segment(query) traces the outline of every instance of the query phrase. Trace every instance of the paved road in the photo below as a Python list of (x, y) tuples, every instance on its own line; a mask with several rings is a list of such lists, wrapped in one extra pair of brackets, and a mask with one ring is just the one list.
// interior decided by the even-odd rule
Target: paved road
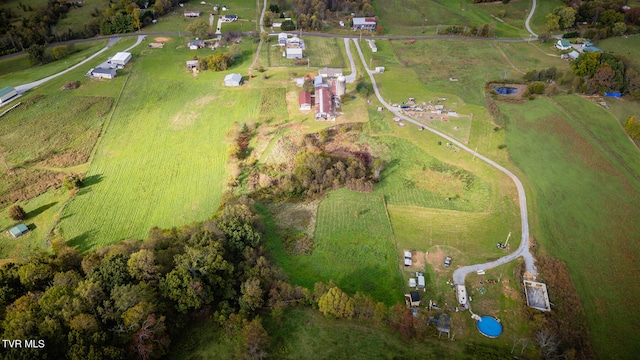
[(536, 0), (533, 0), (532, 7), (527, 17), (525, 22), (525, 26), (529, 33), (536, 38), (539, 36), (535, 33), (535, 31), (534, 33), (530, 27), (530, 20), (534, 14), (537, 3)]
[[(506, 174), (514, 181), (517, 189), (519, 199), (521, 218), (522, 237), (519, 247), (515, 252), (491, 262), (467, 266), (459, 268), (454, 272), (453, 279), (455, 284), (464, 284), (465, 277), (469, 273), (492, 268), (504, 264), (522, 256), (525, 261), (526, 271), (536, 276), (537, 272), (533, 257), (529, 250), (529, 234), (528, 215), (524, 188), (519, 178), (510, 171), (499, 164), (469, 148), (465, 145), (449, 136), (427, 126), (401, 113), (398, 108), (392, 106), (385, 102), (379, 91), (372, 70), (366, 70), (369, 76), (376, 95), (381, 104), (391, 111), (395, 115), (406, 121), (422, 127), (454, 144), (458, 147), (470, 153)], [(365, 69), (367, 68), (365, 60), (357, 39), (353, 40)]]
[[(74, 65), (67, 69), (55, 74), (39, 80), (30, 83), (17, 86), (15, 88), (19, 94), (21, 94), (31, 89), (55, 78), (79, 67), (106, 51), (112, 46), (119, 41), (120, 37), (114, 37), (110, 38), (108, 44), (102, 49), (81, 62)], [(145, 35), (139, 35), (137, 40), (135, 44), (128, 48), (123, 51), (128, 51), (135, 47), (141, 43), (145, 37)]]
[(344, 42), (346, 50), (350, 63), (351, 70), (351, 74), (344, 77), (347, 83), (351, 83), (355, 82), (357, 75), (357, 71), (353, 57), (350, 48), (350, 41), (348, 38), (344, 38)]

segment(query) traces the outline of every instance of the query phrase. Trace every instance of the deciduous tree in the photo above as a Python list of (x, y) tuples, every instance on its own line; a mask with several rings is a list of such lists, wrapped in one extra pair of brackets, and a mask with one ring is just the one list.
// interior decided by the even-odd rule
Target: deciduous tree
[(353, 299), (351, 298), (337, 287), (333, 287), (325, 294), (318, 301), (319, 310), (326, 316), (330, 315), (339, 318), (347, 318), (351, 319), (355, 314), (355, 309)]

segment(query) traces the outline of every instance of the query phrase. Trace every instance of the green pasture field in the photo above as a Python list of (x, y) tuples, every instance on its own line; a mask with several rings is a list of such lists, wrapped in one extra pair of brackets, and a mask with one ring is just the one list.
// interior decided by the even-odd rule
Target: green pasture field
[[(311, 357), (321, 359), (346, 359), (403, 358), (409, 359), (424, 358), (437, 358), (460, 359), (465, 358), (460, 349), (455, 347), (454, 342), (444, 341), (403, 341), (398, 334), (386, 328), (377, 327), (370, 324), (353, 321), (328, 319), (317, 310), (303, 307), (294, 307), (285, 310), (280, 317), (262, 317), (262, 323), (270, 337), (271, 343), (268, 353), (272, 358), (285, 359), (298, 359)], [(193, 360), (205, 358), (228, 359), (233, 358), (233, 341), (226, 338), (222, 330), (211, 331), (216, 326), (206, 323), (197, 326), (185, 336), (172, 340), (172, 348), (169, 353), (169, 358), (181, 360)]]
[[(120, 76), (126, 81), (109, 124), (86, 176), (90, 185), (82, 189), (64, 210), (59, 228), (61, 234), (70, 244), (85, 250), (102, 246), (127, 238), (143, 238), (151, 227), (156, 226), (167, 228), (205, 219), (213, 215), (223, 190), (226, 177), (226, 160), (227, 146), (223, 140), (232, 123), (241, 119), (248, 122), (257, 119), (261, 91), (248, 86), (234, 89), (223, 88), (222, 80), (227, 73), (248, 67), (249, 57), (223, 73), (203, 72), (195, 76), (185, 69), (184, 62), (194, 56), (187, 47), (179, 46), (173, 38), (163, 49), (148, 49), (143, 45), (133, 50), (134, 58), (130, 67)], [(243, 46), (254, 46), (248, 41), (242, 41)], [(148, 81), (152, 76), (154, 80), (151, 87)]]
[[(335, 38), (313, 37), (304, 37), (305, 44), (304, 57), (310, 61), (309, 65), (297, 66), (301, 69), (310, 66), (316, 68), (326, 67), (341, 68), (348, 68), (349, 64), (345, 57), (345, 51), (342, 39)], [(285, 48), (278, 46), (274, 46), (277, 42), (277, 38), (273, 37), (270, 42), (263, 44), (261, 55), (261, 59), (263, 66), (276, 67), (296, 67), (294, 59), (286, 59), (282, 54)]]
[[(0, 259), (6, 260), (11, 259), (16, 260), (25, 258), (44, 249), (50, 249), (50, 244), (47, 235), (53, 227), (59, 216), (60, 211), (68, 197), (68, 192), (64, 187), (59, 189), (51, 190), (35, 198), (20, 204), (27, 214), (27, 219), (18, 222), (14, 221), (8, 217), (8, 211), (3, 210), (0, 214), (0, 252)], [(17, 239), (13, 239), (6, 230), (22, 222), (30, 229), (29, 233)]]
[[(76, 33), (83, 32), (85, 25), (91, 21), (98, 21), (102, 19), (103, 13), (110, 6), (111, 2), (104, 0), (100, 0), (95, 2), (85, 2), (83, 6), (72, 8), (65, 17), (59, 20), (56, 26), (57, 31), (60, 33), (68, 32), (70, 30)], [(93, 17), (96, 8), (101, 14), (97, 17)], [(141, 15), (147, 10), (141, 9)]]
[(639, 34), (622, 37), (612, 37), (598, 42), (598, 46), (608, 53), (612, 53), (619, 56), (623, 56), (633, 63), (636, 69), (640, 69), (640, 35)]
[(386, 35), (411, 35), (422, 34), (422, 18), (421, 14), (425, 13), (425, 34), (434, 35), (438, 26), (444, 28), (450, 25), (465, 25), (472, 26), (493, 23), (495, 27), (496, 37), (525, 37), (524, 23), (514, 26), (508, 23), (501, 23), (491, 17), (489, 12), (485, 10), (486, 6), (471, 4), (471, 0), (451, 1), (443, 1), (394, 0), (388, 1), (373, 2), (376, 14), (380, 19)]
[[(427, 89), (447, 94), (455, 94), (461, 98), (467, 103), (484, 106), (483, 86), (486, 81), (502, 78), (503, 73), (510, 74), (511, 68), (504, 65), (504, 60), (487, 41), (467, 40), (431, 40), (429, 41), (417, 41), (412, 44), (408, 44), (404, 41), (392, 41), (393, 50), (397, 57), (403, 65), (412, 69), (420, 82), (424, 83)], [(458, 82), (448, 80), (451, 78), (457, 78)]]
[[(635, 239), (640, 238), (640, 227), (635, 219), (640, 215), (635, 199), (639, 197), (640, 183), (625, 174), (595, 139), (553, 102), (544, 98), (521, 104), (500, 104), (502, 112), (508, 116), (511, 122), (507, 132), (507, 142), (510, 156), (525, 175), (532, 188), (536, 203), (535, 208), (539, 221), (532, 223), (532, 234), (546, 252), (566, 262), (572, 274), (572, 278), (584, 304), (596, 353), (601, 357), (614, 358), (628, 358), (639, 351), (638, 344), (623, 337), (611, 337), (612, 333), (629, 334), (637, 333), (640, 316), (633, 309), (639, 306), (635, 279), (640, 276), (636, 265), (640, 259), (640, 247)], [(618, 124), (610, 117), (601, 118), (589, 102), (559, 97), (555, 99), (572, 113), (580, 114), (586, 127), (592, 127), (600, 121), (595, 137), (604, 142), (611, 151), (622, 154), (626, 150), (628, 141), (621, 129), (616, 137), (610, 129)], [(630, 168), (634, 162), (629, 159), (624, 159)], [(550, 294), (552, 303), (555, 294)], [(580, 112), (583, 106), (586, 112)]]
[[(189, 1), (184, 3), (184, 7), (176, 7), (171, 12), (166, 14), (159, 18), (157, 24), (150, 25), (143, 28), (143, 32), (176, 32), (181, 31), (188, 35), (186, 28), (190, 22), (198, 20), (203, 20), (209, 24), (209, 14), (213, 12), (213, 5), (216, 3), (207, 2), (207, 4), (202, 4), (198, 1)], [(221, 32), (234, 31), (240, 30), (245, 32), (252, 31), (259, 31), (259, 28), (256, 29), (256, 19), (259, 17), (262, 4), (260, 1), (260, 8), (256, 9), (257, 2), (253, 0), (233, 0), (235, 1), (226, 3), (228, 10), (224, 12), (219, 11), (219, 15), (237, 14), (239, 18), (238, 22), (228, 23), (223, 22), (221, 28)], [(201, 11), (200, 18), (184, 18), (184, 11)], [(218, 15), (216, 15), (211, 33), (215, 33), (218, 20)]]
[(98, 40), (90, 42), (74, 44), (76, 52), (63, 59), (48, 64), (37, 66), (32, 66), (30, 62), (27, 53), (5, 58), (0, 60), (0, 82), (9, 86), (16, 86), (38, 80), (59, 72), (78, 63), (103, 48), (107, 44), (108, 40)]
[[(552, 13), (555, 8), (560, 7), (565, 7), (566, 5), (563, 1), (557, 0), (546, 0), (542, 1), (537, 1), (537, 3), (535, 11), (530, 22), (530, 25), (533, 31), (539, 35), (546, 32), (546, 16), (550, 13)], [(531, 1), (526, 1), (531, 4)]]
[(314, 246), (312, 254), (307, 256), (302, 255), (294, 256), (286, 254), (279, 239), (272, 235), (267, 238), (267, 246), (294, 283), (311, 289), (317, 281), (327, 282), (332, 279), (344, 291), (352, 295), (358, 291), (371, 296), (390, 305), (402, 300), (402, 283), (398, 270), (398, 261), (395, 253), (392, 229), (386, 214), (382, 197), (364, 194), (342, 189), (330, 193), (321, 203), (318, 210), (314, 238)]

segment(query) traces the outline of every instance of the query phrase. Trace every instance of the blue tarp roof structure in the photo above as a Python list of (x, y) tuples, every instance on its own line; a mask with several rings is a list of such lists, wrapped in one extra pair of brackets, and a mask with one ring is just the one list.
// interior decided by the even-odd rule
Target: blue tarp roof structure
[(621, 97), (621, 93), (619, 92), (606, 92), (605, 95), (607, 97), (612, 97), (619, 98)]

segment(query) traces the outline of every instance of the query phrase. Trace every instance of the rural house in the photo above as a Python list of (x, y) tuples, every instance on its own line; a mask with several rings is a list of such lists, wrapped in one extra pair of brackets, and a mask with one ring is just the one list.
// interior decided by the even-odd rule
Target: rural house
[(225, 86), (240, 86), (242, 78), (242, 75), (236, 73), (232, 73), (225, 76), (224, 81)]
[(116, 74), (116, 69), (109, 67), (97, 67), (90, 71), (90, 76), (94, 78), (98, 78), (111, 79), (115, 78)]
[(353, 26), (352, 28), (354, 31), (359, 30), (365, 30), (374, 31), (376, 28), (376, 22), (375, 18), (371, 17), (360, 17), (356, 18), (353, 18)]
[(205, 42), (203, 40), (195, 39), (197, 40), (192, 40), (189, 42), (189, 46), (190, 50), (196, 50), (205, 46)]
[(127, 52), (118, 52), (110, 59), (110, 63), (119, 67), (120, 68), (124, 67), (124, 66), (132, 57), (131, 53)]
[(288, 37), (287, 33), (286, 33), (283, 32), (278, 34), (278, 45), (281, 46), (286, 46)]
[(9, 232), (13, 238), (17, 238), (27, 233), (28, 233), (29, 230), (26, 225), (22, 224), (20, 224), (10, 229)]
[(0, 105), (4, 104), (14, 97), (18, 95), (17, 91), (12, 87), (8, 86), (0, 90)]
[(303, 111), (307, 110), (311, 110), (311, 105), (312, 107), (311, 100), (311, 94), (307, 91), (302, 91), (299, 95), (299, 110)]
[(200, 11), (184, 11), (184, 17), (189, 17), (193, 18), (194, 17), (199, 17), (200, 15)]
[(572, 48), (570, 41), (566, 39), (559, 39), (555, 45), (556, 48), (560, 50), (567, 50)]
[(420, 297), (418, 292), (416, 291), (412, 291), (408, 294), (405, 294), (405, 301), (408, 307), (415, 307), (420, 306)]

